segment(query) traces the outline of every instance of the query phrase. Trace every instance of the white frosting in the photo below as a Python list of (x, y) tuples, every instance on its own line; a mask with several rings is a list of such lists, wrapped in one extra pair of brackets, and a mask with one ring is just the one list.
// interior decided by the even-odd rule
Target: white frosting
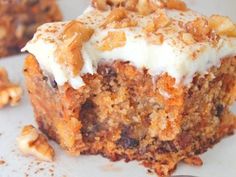
[[(62, 85), (66, 82), (70, 83), (72, 87), (76, 89), (84, 85), (81, 75), (89, 73), (92, 74), (96, 73), (97, 66), (100, 61), (108, 61), (119, 60), (128, 61), (138, 68), (147, 68), (150, 74), (154, 77), (166, 72), (171, 76), (176, 79), (176, 84), (181, 83), (188, 85), (196, 73), (205, 73), (210, 67), (219, 65), (221, 59), (230, 56), (236, 55), (236, 39), (234, 38), (222, 37), (216, 45), (213, 45), (210, 41), (202, 42), (197, 42), (191, 45), (186, 44), (178, 38), (178, 28), (177, 24), (175, 27), (177, 31), (170, 32), (160, 29), (159, 32), (163, 34), (165, 39), (163, 43), (159, 45), (151, 43), (144, 34), (143, 29), (146, 25), (154, 16), (153, 14), (145, 17), (142, 17), (131, 13), (138, 22), (139, 20), (139, 25), (131, 28), (115, 29), (109, 28), (103, 29), (98, 27), (107, 15), (110, 12), (102, 12), (89, 8), (83, 15), (77, 18), (85, 24), (95, 29), (95, 31), (91, 38), (84, 44), (81, 51), (84, 61), (84, 65), (79, 75), (73, 76), (71, 72), (60, 64), (56, 62), (57, 60), (55, 52), (57, 47), (61, 41), (58, 41), (57, 36), (60, 35), (65, 23), (58, 23), (46, 24), (39, 28), (32, 41), (27, 44), (23, 50), (24, 51), (28, 51), (35, 56), (42, 68), (53, 75), (58, 85)], [(123, 31), (126, 35), (126, 44), (122, 47), (116, 48), (110, 51), (102, 51), (98, 49), (97, 44), (103, 40), (107, 35), (109, 31)], [(200, 15), (192, 11), (182, 12), (171, 10), (165, 10), (169, 17), (177, 21), (182, 21), (184, 22), (193, 20)], [(60, 29), (55, 33), (45, 32), (49, 28), (55, 28)], [(196, 56), (192, 57), (195, 52)]]

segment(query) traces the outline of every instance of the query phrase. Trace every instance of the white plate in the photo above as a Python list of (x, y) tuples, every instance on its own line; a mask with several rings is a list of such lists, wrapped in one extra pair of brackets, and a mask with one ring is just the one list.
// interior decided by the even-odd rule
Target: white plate
[[(40, 162), (31, 157), (25, 157), (20, 154), (16, 146), (16, 142), (15, 140), (20, 131), (21, 127), (26, 124), (35, 124), (32, 109), (25, 92), (24, 98), (19, 106), (12, 108), (8, 107), (0, 110), (0, 159), (7, 161), (4, 165), (0, 165), (0, 177), (26, 177), (27, 175), (31, 177), (48, 177), (52, 176), (59, 177), (113, 177), (111, 176), (124, 177), (130, 176), (141, 177), (150, 176), (145, 168), (141, 166), (136, 162), (132, 162), (128, 163), (120, 162), (113, 163), (106, 159), (99, 156), (88, 156), (72, 157), (68, 155), (58, 147), (58, 145), (51, 141), (56, 151), (56, 160), (52, 163)], [(179, 165), (175, 174), (178, 175), (182, 174), (189, 175), (193, 175), (201, 177), (224, 177), (222, 176), (232, 177), (236, 177), (236, 159), (234, 153), (236, 153), (236, 136), (233, 136), (226, 138), (212, 149), (202, 155), (201, 156), (204, 162), (203, 167), (193, 167), (181, 164)], [(236, 6), (236, 0), (215, 0), (214, 3), (210, 0), (206, 2), (203, 2), (207, 0), (189, 0), (188, 3), (196, 9), (206, 14), (218, 13), (229, 15), (236, 21), (236, 12), (234, 9)], [(22, 74), (22, 66), (25, 55), (20, 55), (0, 60), (0, 66), (4, 66), (8, 69), (10, 77), (13, 81), (20, 83), (23, 88), (24, 86), (24, 80)], [(87, 0), (59, 0), (66, 19), (71, 19), (76, 17), (87, 6), (88, 2)], [(236, 105), (234, 108), (236, 112)]]

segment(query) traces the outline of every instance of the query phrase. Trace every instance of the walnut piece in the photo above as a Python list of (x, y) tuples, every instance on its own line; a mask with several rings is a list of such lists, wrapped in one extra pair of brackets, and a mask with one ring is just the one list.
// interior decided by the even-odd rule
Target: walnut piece
[(153, 13), (156, 9), (157, 11), (158, 6), (153, 2), (150, 0), (139, 0), (136, 9), (137, 7), (137, 11), (142, 15), (147, 15)]
[(148, 24), (145, 28), (145, 32), (149, 33), (150, 32), (154, 32), (158, 30), (160, 28), (166, 27), (167, 26), (171, 24), (171, 21), (165, 13), (159, 13), (161, 14), (157, 14), (159, 15), (153, 19), (153, 21)]
[(164, 3), (160, 1), (146, 0), (93, 0), (92, 3), (94, 7), (100, 10), (106, 10), (120, 7), (124, 7), (126, 9), (131, 11), (135, 11), (141, 14), (142, 15), (147, 15), (154, 12), (157, 9), (161, 7), (164, 7)]
[(232, 22), (230, 18), (228, 17), (218, 15), (214, 15), (210, 17), (208, 21), (209, 22), (209, 26), (214, 30), (218, 33), (217, 34), (221, 35), (225, 35), (229, 37), (236, 37), (236, 25)]
[(186, 5), (183, 1), (179, 0), (167, 0), (165, 4), (168, 9), (174, 9), (182, 11), (186, 11), (187, 10), (187, 6)]
[(84, 63), (82, 57), (81, 50), (83, 42), (85, 42), (90, 39), (94, 31), (94, 30), (87, 27), (80, 22), (74, 20), (69, 23), (64, 27), (64, 31), (62, 35), (62, 38), (63, 44), (61, 45), (57, 48), (58, 62), (63, 64), (71, 70), (74, 76), (78, 74), (82, 68)]
[(13, 84), (9, 81), (7, 71), (5, 69), (1, 68), (0, 69), (0, 108), (1, 108), (9, 104), (9, 105), (14, 106), (18, 104), (21, 99), (23, 91), (22, 91), (21, 87), (15, 84)]
[(164, 35), (160, 33), (154, 33), (151, 35), (149, 34), (147, 35), (148, 39), (149, 42), (156, 45), (160, 45), (163, 44), (164, 40)]
[(196, 42), (193, 37), (192, 34), (184, 32), (180, 32), (179, 35), (180, 38), (185, 44), (190, 45), (194, 44)]
[(122, 20), (127, 17), (127, 10), (126, 12), (125, 8), (121, 8), (123, 7), (119, 8), (116, 8), (112, 10), (105, 20), (105, 22), (100, 26), (105, 27), (109, 24), (114, 22), (118, 22)]
[(125, 45), (126, 43), (126, 34), (122, 31), (116, 31), (112, 32), (108, 32), (108, 34), (102, 41), (102, 42), (98, 47), (99, 50), (104, 51), (110, 51), (114, 49), (115, 48), (121, 47)]
[(108, 6), (106, 0), (92, 0), (92, 3), (93, 7), (94, 7), (100, 10), (107, 10), (108, 8)]
[(194, 40), (198, 41), (198, 42), (206, 40), (210, 38), (211, 36), (211, 29), (208, 23), (207, 19), (203, 18), (200, 18), (200, 17), (196, 19), (187, 23), (185, 26), (187, 32), (193, 35)]
[(124, 19), (120, 21), (111, 23), (107, 25), (107, 27), (117, 29), (122, 28), (133, 27), (137, 26), (138, 23), (134, 20), (127, 17), (127, 18)]
[(18, 146), (21, 152), (26, 155), (32, 155), (41, 160), (46, 161), (52, 161), (54, 157), (54, 149), (50, 146), (46, 137), (38, 132), (32, 125), (28, 125), (22, 128), (21, 135), (17, 138)]

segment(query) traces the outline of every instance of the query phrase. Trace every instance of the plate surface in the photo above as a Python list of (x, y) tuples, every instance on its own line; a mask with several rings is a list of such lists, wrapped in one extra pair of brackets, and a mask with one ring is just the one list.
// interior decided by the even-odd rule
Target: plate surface
[[(147, 169), (141, 166), (136, 162), (132, 162), (128, 163), (120, 162), (113, 163), (106, 159), (99, 156), (88, 156), (72, 157), (68, 155), (58, 147), (58, 145), (51, 141), (56, 151), (56, 160), (52, 163), (41, 162), (36, 160), (32, 157), (23, 157), (18, 150), (16, 144), (16, 138), (22, 127), (27, 124), (35, 124), (32, 109), (27, 97), (27, 93), (26, 90), (23, 99), (19, 106), (12, 108), (8, 107), (0, 110), (0, 160), (4, 160), (6, 164), (0, 165), (0, 177), (67, 177), (121, 177), (133, 176), (138, 177), (156, 176), (147, 173)], [(204, 162), (203, 167), (193, 167), (182, 164), (179, 165), (174, 175), (192, 175), (202, 177), (224, 177), (222, 176), (232, 177), (236, 177), (236, 159), (234, 153), (236, 153), (236, 135), (224, 139), (221, 143), (220, 143), (206, 153), (201, 156)], [(215, 0), (214, 5), (212, 0), (188, 0), (188, 4), (197, 10), (205, 14), (219, 13), (231, 16), (236, 22), (236, 12), (234, 9), (236, 6), (236, 0)], [(11, 79), (24, 87), (24, 81), (22, 71), (23, 62), (25, 55), (19, 55), (0, 60), (0, 66), (3, 66), (7, 68)], [(85, 9), (88, 4), (88, 0), (58, 0), (64, 14), (66, 20), (73, 19)], [(236, 112), (236, 106), (234, 106), (234, 112)]]

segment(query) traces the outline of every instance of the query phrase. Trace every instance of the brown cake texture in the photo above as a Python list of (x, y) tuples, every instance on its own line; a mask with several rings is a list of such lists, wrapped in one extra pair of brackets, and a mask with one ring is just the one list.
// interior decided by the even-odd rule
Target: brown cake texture
[(37, 27), (46, 22), (58, 21), (62, 19), (62, 16), (58, 6), (56, 0), (1, 0), (0, 3), (0, 57), (8, 56), (14, 54), (19, 53), (21, 49), (26, 43), (27, 41), (31, 39), (37, 28)]
[[(36, 119), (41, 130), (51, 138), (58, 142), (63, 148), (74, 155), (85, 154), (100, 154), (113, 160), (125, 159), (126, 161), (135, 160), (141, 161), (144, 165), (153, 169), (160, 175), (167, 175), (175, 169), (178, 162), (182, 160), (202, 153), (212, 146), (225, 136), (233, 134), (235, 126), (235, 117), (229, 111), (229, 105), (235, 100), (236, 78), (236, 57), (228, 58), (223, 60), (220, 68), (213, 67), (204, 77), (196, 75), (190, 88), (181, 87), (177, 88), (173, 87), (174, 80), (166, 74), (159, 77), (154, 84), (151, 78), (145, 70), (139, 71), (128, 63), (117, 61), (110, 65), (105, 63), (100, 65), (98, 69), (98, 74), (94, 75), (86, 75), (82, 78), (86, 81), (86, 86), (76, 91), (67, 84), (59, 88), (54, 80), (43, 75), (37, 62), (33, 56), (29, 56), (26, 61), (24, 71), (27, 83), (28, 90), (34, 109)], [(159, 91), (161, 89), (165, 90), (170, 95), (169, 99), (164, 98)]]
[[(211, 67), (203, 73), (196, 73), (189, 84), (180, 83), (176, 84), (176, 80), (165, 71), (154, 78), (146, 68), (136, 68), (133, 63), (118, 58), (112, 61), (100, 60), (96, 69), (96, 73), (91, 74), (87, 73), (81, 75), (84, 85), (75, 90), (68, 81), (62, 85), (57, 83), (53, 75), (43, 70), (35, 55), (29, 55), (25, 61), (24, 72), (29, 95), (33, 106), (36, 119), (40, 129), (64, 149), (73, 155), (86, 154), (99, 154), (114, 161), (125, 159), (125, 161), (137, 160), (150, 169), (154, 170), (159, 176), (167, 176), (172, 173), (180, 161), (195, 165), (203, 165), (198, 155), (206, 151), (226, 136), (233, 134), (236, 127), (235, 116), (230, 112), (229, 108), (236, 99), (236, 56), (230, 56), (222, 58), (219, 64)], [(58, 63), (71, 69), (74, 73), (78, 74), (85, 63), (80, 52), (83, 43), (91, 37), (93, 31), (80, 22), (73, 21), (63, 25), (64, 29), (61, 45), (55, 50), (59, 57)], [(183, 11), (187, 10), (186, 4), (176, 0), (164, 1), (157, 7), (149, 3), (142, 8), (137, 4), (133, 1), (112, 1), (94, 0), (93, 5), (102, 11), (110, 7), (114, 8), (101, 27), (105, 29), (109, 25), (115, 28), (135, 26), (133, 21), (124, 17), (124, 8), (145, 15), (151, 13), (157, 9), (162, 8), (175, 9)], [(179, 23), (182, 30), (179, 35), (187, 46), (197, 42), (208, 41), (214, 45), (219, 39), (221, 35), (236, 37), (236, 26), (232, 25), (230, 29), (219, 25), (219, 21), (230, 24), (227, 17), (212, 16), (210, 20), (198, 19), (186, 24)], [(107, 37), (98, 48), (101, 52), (125, 45), (123, 33), (118, 32)], [(170, 24), (166, 16), (162, 16), (157, 23), (152, 23), (143, 30), (151, 34), (158, 27)], [(159, 33), (154, 38), (154, 44), (159, 45), (163, 42), (163, 38)], [(73, 41), (69, 40), (76, 30), (79, 35)], [(50, 28), (51, 32), (56, 32), (51, 24)], [(47, 42), (54, 41), (47, 37)], [(32, 41), (33, 43), (37, 40), (37, 36)], [(39, 33), (39, 39), (43, 34)]]

